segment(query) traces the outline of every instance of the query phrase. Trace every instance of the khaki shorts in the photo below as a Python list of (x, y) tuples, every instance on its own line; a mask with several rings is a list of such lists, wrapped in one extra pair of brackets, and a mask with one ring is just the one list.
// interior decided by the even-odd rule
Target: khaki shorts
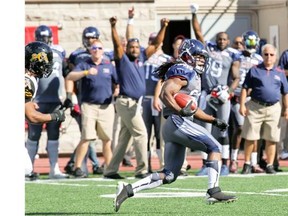
[(249, 111), (248, 115), (245, 118), (241, 135), (244, 138), (248, 140), (257, 140), (262, 139), (274, 142), (279, 142), (280, 138), (280, 122), (281, 110), (281, 106), (279, 102), (271, 106), (266, 106), (260, 105), (256, 103), (252, 101), (247, 102), (246, 106)]
[(92, 139), (97, 139), (97, 135), (101, 140), (109, 141), (107, 140), (112, 140), (113, 128), (114, 119), (115, 111), (114, 106), (113, 104), (105, 105), (98, 105), (86, 103), (82, 103), (81, 108), (81, 118), (82, 126), (81, 139), (91, 140)]

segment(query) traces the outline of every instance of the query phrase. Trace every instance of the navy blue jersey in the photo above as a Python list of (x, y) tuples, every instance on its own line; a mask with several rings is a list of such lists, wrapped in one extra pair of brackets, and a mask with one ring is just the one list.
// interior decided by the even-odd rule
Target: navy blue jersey
[[(288, 50), (285, 50), (281, 55), (279, 61), (278, 66), (285, 70), (288, 70)], [(286, 76), (286, 77), (288, 81), (288, 76)]]
[(87, 49), (79, 48), (77, 50), (73, 51), (70, 55), (68, 59), (69, 63), (73, 64), (75, 66), (81, 62), (84, 62), (89, 59), (91, 55), (90, 54), (88, 50)]
[(240, 52), (235, 49), (229, 47), (223, 50), (222, 51), (218, 49), (216, 44), (209, 42), (206, 43), (206, 48), (209, 54), (209, 69), (205, 72), (203, 74), (202, 79), (202, 83), (204, 90), (206, 90), (209, 94), (212, 89), (218, 85), (228, 85), (229, 81), (230, 70), (231, 66), (234, 61), (239, 61), (240, 59), (239, 53)]
[(149, 96), (154, 96), (154, 94), (155, 88), (159, 79), (157, 74), (153, 72), (155, 71), (155, 69), (159, 67), (161, 65), (166, 62), (171, 61), (172, 57), (163, 53), (161, 54), (154, 53), (147, 61), (145, 61), (144, 65), (146, 84), (146, 95)]
[(147, 58), (144, 49), (140, 54), (139, 58), (134, 61), (130, 61), (127, 55), (125, 53), (123, 56), (120, 60), (115, 60), (116, 66), (116, 70), (118, 75), (120, 87), (120, 95), (125, 95), (134, 99), (138, 100), (140, 97), (145, 95), (146, 91), (145, 77), (145, 73), (143, 65)]
[(98, 71), (97, 75), (90, 75), (86, 76), (81, 79), (81, 98), (82, 102), (85, 102), (95, 104), (110, 104), (112, 100), (113, 91), (112, 93), (113, 88), (112, 84), (118, 84), (118, 78), (116, 73), (115, 68), (111, 62), (106, 60), (102, 60), (102, 61), (99, 65), (95, 65), (91, 58), (86, 61), (78, 64), (73, 71), (79, 71), (88, 70), (92, 67), (96, 67)]
[(251, 88), (252, 90), (251, 94), (251, 98), (267, 103), (275, 103), (279, 101), (280, 99), (281, 94), (287, 94), (288, 92), (288, 84), (285, 75), (284, 70), (278, 67), (273, 67), (273, 69), (269, 70), (266, 69), (263, 63), (259, 65), (251, 68), (247, 74), (244, 82), (242, 86), (243, 88), (247, 89)]
[[(179, 77), (188, 81), (188, 85), (185, 86), (181, 88), (180, 92), (190, 95), (196, 98), (197, 102), (201, 92), (201, 78), (198, 73), (194, 71), (192, 67), (184, 63), (179, 63), (181, 64), (176, 64), (170, 67), (166, 73), (165, 76), (165, 80), (175, 77)], [(163, 114), (165, 116), (167, 116), (173, 113), (175, 111), (170, 110), (170, 108), (166, 107), (164, 107)]]

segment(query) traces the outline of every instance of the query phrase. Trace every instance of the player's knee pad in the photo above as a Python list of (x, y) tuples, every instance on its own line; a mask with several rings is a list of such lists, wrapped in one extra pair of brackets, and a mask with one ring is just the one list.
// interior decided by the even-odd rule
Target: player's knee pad
[(215, 169), (218, 173), (219, 166), (218, 168), (218, 164), (219, 164), (217, 160), (207, 160), (206, 163), (206, 167), (209, 167)]
[(174, 174), (169, 170), (165, 169), (164, 168), (162, 172), (166, 175), (165, 176), (163, 180), (163, 184), (169, 184), (175, 181)]

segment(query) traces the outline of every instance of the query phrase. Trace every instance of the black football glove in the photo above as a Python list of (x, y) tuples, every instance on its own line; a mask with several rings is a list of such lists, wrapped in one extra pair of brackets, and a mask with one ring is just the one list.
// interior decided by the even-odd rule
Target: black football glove
[(65, 115), (65, 109), (59, 109), (59, 108), (55, 110), (49, 115), (51, 115), (52, 121), (56, 121), (61, 122), (65, 121), (66, 116)]
[(192, 99), (185, 107), (181, 109), (179, 113), (180, 113), (181, 116), (190, 116), (194, 115), (197, 110), (198, 109), (193, 110), (192, 111), (191, 106), (194, 101)]
[(216, 126), (217, 127), (222, 131), (226, 130), (227, 129), (229, 125), (223, 120), (221, 119), (215, 118), (212, 123), (212, 125)]
[(66, 98), (63, 104), (63, 107), (68, 108), (72, 108), (73, 107), (72, 98), (72, 93), (68, 92), (67, 93)]
[(81, 115), (81, 113), (80, 106), (77, 104), (76, 104), (71, 108), (71, 112), (70, 113), (73, 118), (75, 118)]

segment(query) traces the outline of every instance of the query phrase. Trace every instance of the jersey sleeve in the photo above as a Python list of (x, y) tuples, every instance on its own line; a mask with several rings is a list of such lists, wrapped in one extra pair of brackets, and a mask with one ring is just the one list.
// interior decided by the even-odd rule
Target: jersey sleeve
[(189, 68), (188, 66), (180, 64), (177, 64), (170, 67), (165, 75), (167, 80), (173, 77), (179, 77), (188, 81), (192, 79), (192, 78), (195, 74), (195, 73), (192, 68)]

